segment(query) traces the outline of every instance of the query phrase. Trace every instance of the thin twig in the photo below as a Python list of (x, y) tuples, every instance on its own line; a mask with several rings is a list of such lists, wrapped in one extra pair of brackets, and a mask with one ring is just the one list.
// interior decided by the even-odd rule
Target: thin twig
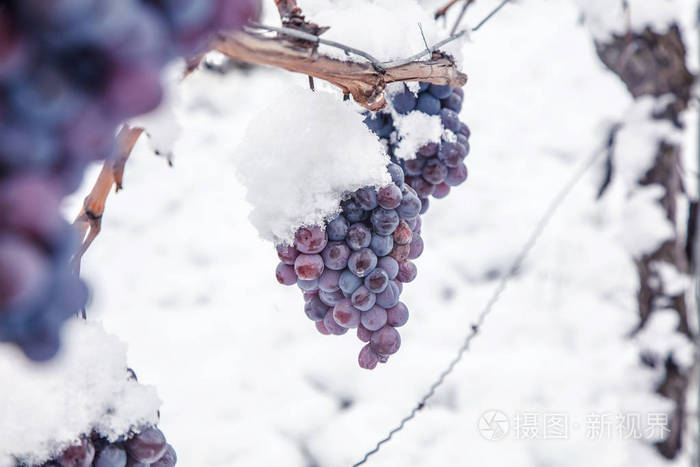
[(453, 26), (450, 33), (451, 35), (455, 35), (454, 34), (462, 20), (468, 8), (475, 0), (466, 0)]
[(490, 313), (511, 279), (517, 274), (527, 256), (532, 249), (557, 210), (583, 176), (594, 164), (604, 151), (596, 151), (580, 168), (576, 169), (572, 176), (552, 200), (544, 214), (540, 219), (508, 270), (502, 277), (490, 298), (480, 313), (475, 323), (470, 326), (470, 330), (463, 342), (456, 355), (439, 375), (437, 379), (429, 388), (427, 392), (414, 407), (387, 436), (380, 440), (373, 449), (367, 452), (361, 460), (352, 466), (357, 467), (367, 462), (368, 458), (379, 451), (382, 445), (392, 439), (393, 435), (402, 430), (407, 422), (413, 419), (443, 383), (445, 379), (454, 369), (468, 349), (472, 341), (479, 332), (486, 318)]
[(437, 20), (441, 17), (445, 16), (448, 10), (455, 4), (461, 0), (449, 0), (447, 4), (441, 8), (437, 10), (434, 16), (434, 19)]

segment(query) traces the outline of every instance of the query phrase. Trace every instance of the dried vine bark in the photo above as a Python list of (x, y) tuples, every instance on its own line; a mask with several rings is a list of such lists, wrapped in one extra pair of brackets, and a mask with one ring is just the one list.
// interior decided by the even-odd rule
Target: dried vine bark
[(248, 33), (220, 33), (212, 46), (222, 53), (239, 61), (272, 66), (303, 74), (326, 81), (338, 87), (346, 94), (350, 94), (361, 105), (371, 110), (379, 110), (385, 106), (384, 89), (388, 83), (406, 81), (425, 81), (442, 85), (463, 86), (467, 80), (467, 76), (458, 70), (453, 60), (447, 55), (435, 51), (429, 60), (411, 62), (406, 64), (378, 70), (370, 63), (361, 63), (341, 60), (320, 54), (313, 48), (300, 47), (292, 41), (279, 37), (272, 38)]
[(81, 259), (101, 230), (101, 221), (107, 198), (113, 186), (115, 186), (115, 193), (122, 188), (124, 167), (138, 139), (144, 130), (140, 128), (132, 128), (125, 124), (120, 130), (117, 137), (118, 150), (114, 157), (108, 158), (104, 161), (101, 171), (92, 189), (85, 199), (81, 210), (73, 223), (78, 233), (81, 244), (73, 259), (74, 269), (79, 272)]
[[(666, 105), (654, 118), (668, 121), (677, 127), (681, 127), (680, 115), (689, 105), (694, 78), (686, 66), (686, 49), (677, 26), (673, 25), (665, 32), (659, 33), (647, 28), (640, 32), (631, 31), (626, 35), (614, 36), (608, 41), (596, 43), (597, 53), (602, 62), (622, 80), (630, 93), (635, 99), (645, 96), (663, 98)], [(673, 266), (679, 272), (689, 274), (692, 262), (686, 243), (693, 244), (694, 225), (689, 225), (685, 232), (678, 230), (677, 202), (684, 194), (681, 165), (681, 147), (677, 142), (662, 140), (657, 142), (656, 156), (653, 164), (637, 182), (639, 188), (653, 185), (663, 187), (664, 196), (658, 201), (674, 231), (673, 235), (654, 250), (634, 259), (638, 274), (639, 286), (637, 297), (639, 317), (638, 331), (644, 328), (650, 317), (657, 309), (674, 309), (679, 318), (678, 331), (692, 339), (693, 333), (690, 327), (685, 293), (672, 293), (655, 265), (662, 263)], [(675, 406), (668, 425), (669, 435), (666, 440), (655, 444), (659, 453), (669, 459), (675, 458), (682, 448), (686, 401), (690, 378), (687, 369), (678, 364), (672, 353), (657, 361), (647, 355), (642, 360), (650, 366), (663, 366), (665, 375), (657, 389), (658, 393), (673, 400)], [(610, 152), (608, 163), (610, 177), (614, 164), (614, 151)], [(695, 221), (689, 215), (688, 222)]]

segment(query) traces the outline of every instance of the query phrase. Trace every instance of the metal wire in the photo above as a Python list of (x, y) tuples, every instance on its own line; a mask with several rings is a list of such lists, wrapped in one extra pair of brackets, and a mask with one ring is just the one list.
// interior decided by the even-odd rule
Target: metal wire
[(513, 262), (506, 274), (502, 276), (496, 288), (475, 322), (471, 326), (470, 331), (464, 340), (456, 355), (439, 375), (435, 382), (431, 384), (427, 392), (419, 401), (409, 414), (402, 419), (398, 425), (389, 432), (387, 436), (380, 440), (373, 449), (367, 452), (361, 460), (352, 466), (357, 467), (366, 463), (370, 456), (378, 452), (382, 445), (391, 440), (394, 434), (402, 430), (407, 422), (415, 418), (435, 392), (443, 383), (445, 379), (454, 369), (470, 346), (471, 342), (480, 331), (482, 325), (510, 281), (517, 273), (524, 261), (557, 210), (583, 176), (594, 164), (605, 151), (601, 150), (595, 152), (581, 167), (574, 171), (573, 175), (552, 200)]

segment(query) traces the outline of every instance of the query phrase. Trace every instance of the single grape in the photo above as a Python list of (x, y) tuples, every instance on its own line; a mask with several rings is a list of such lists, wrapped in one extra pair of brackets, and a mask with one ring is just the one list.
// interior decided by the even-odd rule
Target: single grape
[(298, 279), (297, 282), (298, 287), (302, 290), (307, 292), (316, 291), (318, 290), (318, 285), (319, 281), (318, 279), (310, 280), (306, 280)]
[(446, 142), (448, 141), (442, 143), (438, 156), (439, 159), (443, 164), (449, 168), (458, 166), (466, 156), (466, 151), (464, 146), (456, 142)]
[(458, 87), (454, 87), (456, 88), (453, 88), (453, 94), (455, 94), (462, 99), (464, 99), (464, 92), (463, 88)]
[(95, 454), (95, 450), (93, 445), (89, 440), (83, 439), (79, 445), (75, 445), (70, 447), (65, 450), (58, 460), (58, 464), (62, 467), (91, 467)]
[(327, 234), (330, 241), (340, 241), (344, 240), (348, 230), (349, 224), (343, 215), (339, 215), (331, 221), (328, 224), (326, 228)]
[(401, 343), (400, 335), (396, 329), (390, 326), (385, 326), (372, 334), (370, 342), (371, 349), (380, 355), (390, 355), (397, 352)]
[(443, 100), (441, 102), (443, 106), (457, 113), (461, 111), (463, 103), (463, 99), (454, 91), (450, 96)]
[(329, 308), (329, 306), (322, 301), (319, 296), (312, 297), (309, 301), (305, 303), (304, 311), (308, 318), (314, 321), (323, 320)]
[(325, 327), (331, 334), (336, 335), (342, 335), (346, 333), (347, 329), (338, 324), (335, 320), (333, 316), (334, 309), (329, 309), (324, 318), (323, 323)]
[(445, 183), (451, 186), (457, 186), (464, 182), (467, 179), (468, 175), (467, 167), (464, 163), (460, 162), (458, 166), (448, 170), (448, 174), (446, 178)]
[(98, 454), (93, 467), (126, 467), (127, 461), (127, 455), (124, 450), (114, 445), (108, 445)]
[(344, 299), (343, 293), (339, 290), (334, 292), (330, 292), (320, 291), (319, 296), (320, 300), (325, 304), (329, 306), (335, 306), (340, 300)]
[(385, 271), (387, 275), (389, 280), (393, 280), (397, 276), (399, 267), (398, 263), (395, 259), (390, 256), (385, 256), (378, 260), (378, 267)]
[(400, 189), (397, 185), (393, 184), (388, 185), (383, 187), (378, 190), (377, 197), (378, 204), (383, 208), (389, 210), (397, 208), (399, 206), (402, 199), (402, 194)]
[(460, 122), (458, 114), (454, 110), (447, 108), (443, 108), (440, 113), (442, 123), (443, 127), (451, 131), (456, 134), (459, 132)]
[(394, 327), (400, 327), (407, 323), (409, 316), (408, 308), (406, 306), (403, 302), (398, 302), (395, 306), (387, 310), (387, 325)]
[(390, 163), (387, 167), (387, 171), (388, 171), (391, 177), (393, 183), (399, 187), (401, 187), (404, 183), (404, 173), (402, 168), (398, 165), (394, 163)]
[(173, 447), (169, 444), (168, 444), (165, 452), (159, 460), (154, 463), (152, 463), (150, 467), (174, 467), (177, 463), (177, 456), (175, 451)]
[(348, 222), (353, 223), (364, 221), (368, 216), (368, 212), (363, 209), (353, 200), (351, 199), (343, 202), (343, 213)]
[(377, 194), (375, 189), (371, 187), (365, 187), (357, 190), (354, 195), (356, 203), (363, 209), (366, 211), (370, 211), (377, 207)]
[(424, 168), (422, 173), (422, 177), (428, 182), (434, 185), (442, 183), (447, 175), (448, 169), (440, 160), (436, 159), (430, 159), (426, 164)]
[(367, 311), (363, 311), (361, 314), (360, 322), (366, 329), (371, 331), (375, 331), (381, 328), (386, 324), (387, 320), (387, 315), (386, 311), (383, 307), (375, 305)]
[(421, 209), (421, 203), (419, 197), (412, 193), (408, 193), (403, 195), (403, 197), (399, 206), (396, 210), (402, 219), (410, 219), (416, 217), (419, 213)]
[(429, 88), (428, 87), (428, 92), (433, 96), (438, 99), (444, 99), (448, 97), (453, 92), (453, 88), (448, 85), (441, 85), (431, 84)]
[(428, 198), (422, 198), (420, 199), (421, 203), (421, 208), (420, 215), (425, 214), (429, 208), (430, 204), (430, 202)]
[(321, 227), (314, 226), (312, 227), (303, 227), (297, 230), (295, 237), (295, 247), (299, 252), (307, 254), (313, 254), (320, 253), (326, 245), (328, 240), (326, 233)]
[(468, 139), (470, 136), (470, 130), (467, 125), (462, 122), (461, 123), (459, 129), (459, 133), (463, 135)]
[(412, 159), (404, 161), (405, 174), (409, 176), (420, 176), (426, 163), (426, 158), (415, 158), (417, 159)]
[(364, 248), (354, 252), (350, 256), (348, 262), (348, 269), (353, 273), (359, 277), (364, 277), (376, 267), (377, 261), (377, 256), (369, 248)]
[(295, 247), (291, 245), (279, 244), (276, 248), (280, 261), (285, 264), (289, 265), (293, 265), (296, 258), (299, 254), (299, 251)]
[(418, 258), (422, 254), (424, 246), (423, 241), (420, 235), (415, 233), (411, 242), (410, 247), (408, 258), (412, 260)]
[(441, 109), (440, 101), (429, 93), (421, 93), (418, 98), (416, 109), (417, 110), (426, 114), (431, 115), (438, 115)]
[(439, 148), (439, 144), (435, 142), (429, 142), (419, 148), (417, 155), (427, 158), (437, 155)]
[(356, 223), (351, 225), (347, 233), (346, 242), (351, 249), (356, 251), (369, 246), (371, 241), (372, 233), (368, 227), (361, 223)]
[(375, 304), (376, 300), (375, 294), (370, 291), (364, 286), (360, 286), (351, 296), (351, 301), (352, 305), (360, 311), (365, 311), (371, 308)]
[(398, 303), (400, 294), (399, 288), (395, 281), (391, 280), (388, 285), (383, 292), (376, 294), (376, 304), (380, 307), (386, 309), (390, 308), (394, 306)]
[(315, 322), (316, 329), (322, 334), (325, 335), (329, 335), (332, 333), (325, 327), (324, 320), (320, 320)]
[(400, 263), (407, 260), (410, 253), (410, 244), (405, 245), (401, 245), (395, 244), (390, 256), (398, 262)]
[(358, 362), (360, 367), (366, 369), (373, 369), (376, 367), (379, 360), (377, 355), (371, 347), (369, 343), (363, 347), (359, 353), (358, 358)]
[(397, 93), (392, 96), (392, 102), (394, 109), (400, 114), (406, 114), (410, 112), (415, 108), (417, 101), (415, 94), (409, 90), (407, 86), (404, 83), (402, 92)]
[(357, 328), (357, 338), (363, 342), (369, 342), (371, 337), (372, 331), (371, 331), (367, 329), (360, 323)]
[(338, 302), (333, 309), (333, 318), (337, 324), (344, 328), (356, 328), (360, 322), (360, 311), (351, 304), (349, 300), (345, 299)]
[(279, 263), (276, 269), (276, 277), (278, 282), (283, 285), (292, 285), (296, 284), (297, 280), (297, 276), (295, 272), (294, 267), (283, 263)]
[(399, 263), (399, 272), (397, 277), (400, 282), (405, 283), (410, 282), (414, 280), (417, 274), (417, 269), (414, 263), (410, 261), (406, 261)]
[(150, 427), (145, 429), (126, 442), (126, 448), (129, 455), (136, 460), (145, 463), (151, 463), (157, 460), (165, 453), (167, 446), (165, 437), (159, 429), (154, 427)]
[(410, 243), (412, 237), (412, 233), (411, 229), (406, 221), (402, 220), (397, 227), (393, 234), (393, 241), (395, 245), (404, 245)]
[(345, 242), (335, 241), (333, 242), (329, 242), (321, 254), (325, 267), (332, 270), (342, 270), (347, 266), (347, 262), (350, 255), (350, 250)]
[(388, 255), (393, 248), (394, 241), (391, 235), (385, 236), (379, 235), (375, 233), (372, 237), (370, 244), (370, 247), (375, 254), (379, 257)]
[(371, 219), (372, 226), (374, 227), (375, 231), (378, 235), (391, 235), (399, 223), (399, 215), (396, 210), (389, 210), (379, 207), (372, 212)]
[(432, 196), (436, 198), (437, 199), (441, 199), (446, 197), (450, 192), (450, 186), (443, 182), (437, 185), (436, 186)]
[(371, 292), (376, 294), (382, 292), (386, 287), (388, 283), (389, 279), (387, 272), (382, 269), (377, 267), (370, 273), (365, 277), (364, 284), (367, 289)]
[(334, 292), (339, 290), (339, 285), (338, 283), (340, 275), (340, 271), (329, 269), (325, 269), (321, 275), (319, 279), (319, 290), (327, 292)]
[(305, 302), (307, 302), (313, 298), (319, 295), (320, 290), (317, 289), (308, 291), (302, 289), (302, 294)]
[(318, 254), (300, 254), (295, 261), (294, 269), (299, 279), (306, 280), (313, 280), (319, 278), (324, 269), (324, 262), (322, 256)]
[(432, 194), (434, 190), (434, 185), (433, 185), (422, 178), (423, 177), (417, 176), (419, 177), (410, 177), (407, 181), (415, 190), (417, 194), (420, 199), (426, 198)]
[(348, 270), (344, 270), (341, 274), (339, 278), (339, 286), (343, 293), (348, 294), (352, 294), (356, 289), (362, 285), (362, 279), (357, 276)]

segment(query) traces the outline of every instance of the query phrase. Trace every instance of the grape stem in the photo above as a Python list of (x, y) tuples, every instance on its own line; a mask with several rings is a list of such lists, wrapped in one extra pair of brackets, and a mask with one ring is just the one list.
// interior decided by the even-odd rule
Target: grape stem
[[(438, 47), (458, 38), (462, 33), (450, 37), (407, 59), (388, 62), (380, 62), (367, 53), (339, 43), (322, 39), (318, 36), (294, 29), (251, 24), (247, 32), (219, 33), (213, 44), (214, 49), (236, 60), (253, 64), (269, 65), (304, 74), (326, 81), (340, 88), (344, 94), (351, 94), (357, 103), (368, 109), (374, 111), (382, 109), (386, 104), (384, 93), (386, 85), (393, 82), (422, 81), (441, 85), (462, 86), (467, 82), (467, 75), (460, 71), (449, 55), (436, 51)], [(346, 61), (319, 54), (316, 48), (299, 47), (297, 43), (289, 40), (287, 36), (304, 41), (314, 45), (325, 44), (365, 58), (369, 63)], [(252, 32), (254, 29), (278, 32), (277, 37), (270, 37)], [(429, 58), (422, 61), (417, 60), (429, 54)]]
[(91, 191), (84, 200), (82, 209), (75, 219), (73, 224), (77, 231), (81, 244), (79, 249), (72, 259), (75, 273), (79, 275), (81, 259), (101, 230), (101, 221), (105, 208), (107, 198), (114, 184), (116, 193), (122, 188), (123, 176), (125, 165), (138, 139), (144, 131), (142, 128), (135, 128), (124, 124), (116, 136), (118, 148), (116, 155), (106, 159)]

